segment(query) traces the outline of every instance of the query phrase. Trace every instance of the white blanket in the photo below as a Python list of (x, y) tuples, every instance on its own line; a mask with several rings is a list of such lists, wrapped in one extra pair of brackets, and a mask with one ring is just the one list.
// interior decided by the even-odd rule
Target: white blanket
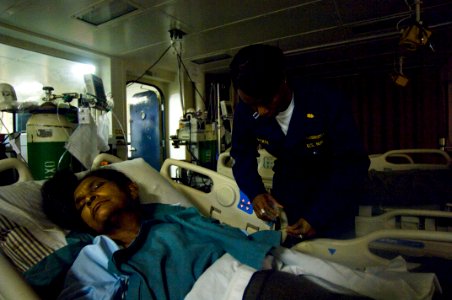
[[(403, 266), (405, 262), (402, 258), (396, 258), (388, 268), (382, 269), (374, 269), (366, 271), (357, 271), (336, 263), (331, 262), (307, 255), (296, 251), (281, 247), (273, 251), (273, 262), (267, 261), (263, 269), (272, 268), (298, 275), (310, 276), (311, 280), (331, 291), (351, 295), (361, 295), (376, 299), (431, 299), (436, 289), (440, 290), (439, 284), (435, 274), (431, 273), (409, 273)], [(202, 300), (212, 299), (212, 295), (216, 295), (217, 300), (229, 300), (242, 299), (245, 288), (255, 270), (240, 263), (227, 253), (222, 258), (216, 261), (196, 282), (193, 288), (185, 299), (190, 300)]]

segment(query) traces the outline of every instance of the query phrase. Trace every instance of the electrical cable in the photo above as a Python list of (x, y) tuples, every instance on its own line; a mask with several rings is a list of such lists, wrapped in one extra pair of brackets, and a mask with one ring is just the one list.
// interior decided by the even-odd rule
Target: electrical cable
[(128, 144), (127, 137), (125, 133), (125, 131), (119, 119), (116, 114), (112, 111), (111, 110), (112, 114), (112, 115), (118, 124), (122, 133), (122, 134), (124, 138), (124, 143), (127, 147)]
[[(185, 105), (183, 95), (183, 83), (181, 75), (182, 75), (181, 69), (183, 69), (190, 81), (193, 85), (195, 91), (201, 99), (205, 108), (207, 105), (205, 99), (197, 88), (188, 71), (188, 70), (182, 60), (182, 56), (181, 55), (182, 49), (179, 52), (175, 45), (175, 41), (181, 39), (181, 37), (175, 38), (172, 33), (171, 38), (171, 43), (164, 51), (157, 60), (138, 77), (134, 80), (129, 82), (126, 86), (127, 87), (134, 83), (136, 83), (158, 63), (166, 54), (171, 47), (175, 50), (178, 66), (178, 72), (179, 88), (181, 92), (180, 98), (182, 110), (185, 114)], [(121, 124), (116, 115), (112, 112), (114, 117), (118, 123), (120, 127), (125, 140), (125, 144), (127, 145), (127, 138), (124, 130)], [(187, 148), (190, 153), (195, 160), (198, 161), (197, 157), (193, 153), (190, 146), (191, 141), (189, 141)], [(191, 123), (190, 125), (190, 132), (191, 130)], [(191, 131), (190, 133), (190, 139), (191, 137)], [(180, 49), (182, 46), (180, 44)]]
[(191, 139), (192, 135), (191, 120), (190, 118), (189, 123), (189, 138), (186, 146), (188, 151), (190, 154), (192, 158), (192, 161), (196, 162), (194, 163), (199, 163), (198, 157), (194, 154), (191, 148), (192, 143)]
[(184, 97), (183, 82), (181, 70), (181, 61), (179, 58), (178, 52), (176, 48), (174, 47), (173, 47), (176, 52), (177, 61), (178, 77), (179, 86), (180, 94), (180, 99), (182, 111), (184, 116), (186, 112), (185, 105)]
[[(129, 82), (126, 86), (127, 87), (134, 83), (136, 83), (148, 72), (159, 63), (162, 58), (166, 55), (170, 48), (172, 48), (175, 50), (178, 62), (178, 70), (180, 70), (181, 65), (186, 74), (190, 81), (190, 82), (194, 83), (188, 71), (188, 70), (182, 60), (181, 53), (177, 49), (174, 44), (174, 39), (172, 39), (171, 43), (164, 51), (156, 61), (148, 68), (137, 78), (134, 80)], [(194, 84), (194, 88), (196, 93), (198, 94), (202, 101), (204, 105), (205, 106), (206, 106), (206, 102), (204, 98), (200, 92), (197, 88), (195, 84)], [(181, 108), (184, 108), (183, 104)]]
[(411, 18), (412, 16), (412, 7), (408, 2), (407, 0), (404, 1), (407, 6), (409, 10), (409, 16), (408, 16), (404, 18), (403, 18), (397, 22), (396, 26), (396, 30), (399, 31), (400, 31), (400, 29), (399, 25), (404, 21)]
[(207, 111), (208, 111), (209, 122), (211, 122), (216, 119), (215, 118), (214, 115), (215, 117), (215, 91), (214, 84), (212, 83), (210, 84), (209, 93), (209, 103)]
[[(60, 118), (59, 107), (61, 103), (61, 102), (56, 104), (56, 111), (57, 119), (59, 123), (61, 128), (63, 128), (64, 131), (69, 141), (70, 135), (66, 127), (62, 122)], [(60, 157), (57, 164), (57, 170), (60, 170), (61, 162), (62, 164), (63, 160), (64, 156), (68, 153), (68, 149), (65, 148), (65, 150)]]
[(56, 108), (56, 113), (58, 121), (61, 127), (63, 128), (66, 135), (68, 139), (70, 138), (70, 134), (68, 133), (67, 129), (62, 122), (60, 118), (59, 109), (59, 105), (62, 103), (57, 103)]
[(66, 148), (65, 150), (60, 157), (57, 164), (57, 170), (60, 170), (60, 166), (62, 162), (64, 157), (68, 152), (68, 151)]
[[(175, 47), (174, 48), (176, 51), (177, 58), (180, 63), (182, 66), (190, 81), (190, 82), (194, 83), (194, 82), (191, 77), (185, 65), (182, 60), (181, 54), (179, 53)], [(194, 86), (195, 92), (199, 95), (205, 107), (207, 106), (206, 102), (204, 98), (197, 88), (195, 84)]]
[(127, 84), (126, 87), (127, 87), (133, 83), (135, 83), (137, 82), (148, 72), (156, 65), (160, 62), (160, 60), (164, 57), (171, 47), (172, 47), (173, 43), (171, 43), (164, 51), (156, 61), (139, 76), (139, 77), (132, 81)]

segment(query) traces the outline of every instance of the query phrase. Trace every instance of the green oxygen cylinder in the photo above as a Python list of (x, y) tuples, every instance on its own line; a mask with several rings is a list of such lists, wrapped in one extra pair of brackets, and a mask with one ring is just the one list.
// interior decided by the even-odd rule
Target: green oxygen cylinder
[(74, 129), (74, 124), (67, 119), (65, 109), (57, 109), (56, 105), (50, 102), (46, 102), (33, 111), (26, 124), (27, 141), (28, 163), (31, 172), (35, 180), (50, 179), (58, 169), (62, 169), (69, 168), (71, 161), (71, 155), (64, 147)]

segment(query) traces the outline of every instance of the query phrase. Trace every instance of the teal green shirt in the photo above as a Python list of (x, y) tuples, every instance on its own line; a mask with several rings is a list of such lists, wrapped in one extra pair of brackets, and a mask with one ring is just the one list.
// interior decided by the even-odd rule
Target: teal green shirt
[[(201, 216), (195, 208), (186, 208), (162, 204), (148, 204), (143, 206), (143, 211), (146, 216), (146, 220), (142, 225), (139, 235), (129, 247), (115, 252), (108, 266), (110, 272), (127, 276), (129, 280), (125, 299), (183, 299), (190, 290), (199, 276), (223, 254), (228, 253), (241, 262), (259, 270), (265, 257), (269, 251), (280, 243), (280, 233), (275, 231), (262, 231), (248, 236), (239, 229), (224, 225), (215, 220)], [(73, 240), (65, 247), (59, 250), (24, 274), (26, 279), (34, 286), (41, 290), (40, 296), (48, 296), (51, 291), (60, 290), (62, 286), (60, 282), (83, 246), (91, 243), (92, 239), (82, 236), (82, 238)]]

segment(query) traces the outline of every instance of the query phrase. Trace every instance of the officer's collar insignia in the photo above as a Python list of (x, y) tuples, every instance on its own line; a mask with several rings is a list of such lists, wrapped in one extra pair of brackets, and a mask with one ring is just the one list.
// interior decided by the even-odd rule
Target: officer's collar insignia
[(269, 145), (269, 141), (265, 139), (257, 138), (258, 143), (262, 144)]

